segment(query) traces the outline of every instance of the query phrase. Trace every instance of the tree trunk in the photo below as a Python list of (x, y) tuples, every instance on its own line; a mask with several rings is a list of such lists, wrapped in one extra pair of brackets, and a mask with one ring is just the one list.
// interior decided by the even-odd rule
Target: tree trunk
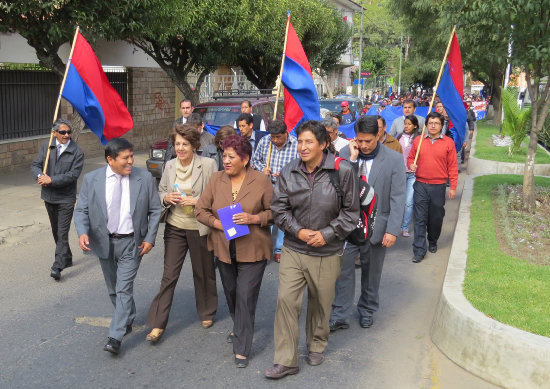
[(502, 116), (501, 97), (500, 84), (501, 84), (500, 80), (496, 78), (492, 78), (491, 87), (491, 102), (493, 109), (494, 114), (493, 119), (493, 125), (500, 127), (502, 123)]
[[(526, 71), (526, 81), (528, 86), (528, 90), (532, 100), (531, 123), (531, 129), (524, 171), (523, 190), (523, 205), (525, 210), (534, 213), (536, 209), (536, 204), (534, 182), (536, 153), (538, 148), (538, 138), (547, 116), (550, 105), (549, 84), (546, 85), (543, 92), (539, 94), (540, 77), (537, 73), (533, 75)], [(536, 81), (532, 85), (532, 78)]]
[(320, 75), (322, 82), (326, 89), (327, 90), (328, 98), (332, 99), (333, 97), (333, 90), (329, 85), (327, 74), (326, 73), (321, 75)]

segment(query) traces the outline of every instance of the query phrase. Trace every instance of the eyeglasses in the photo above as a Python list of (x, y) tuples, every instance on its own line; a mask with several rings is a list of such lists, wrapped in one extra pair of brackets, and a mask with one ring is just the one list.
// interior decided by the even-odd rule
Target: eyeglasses
[(60, 130), (56, 131), (56, 132), (62, 135), (68, 135), (66, 134), (70, 135), (72, 131), (73, 130)]

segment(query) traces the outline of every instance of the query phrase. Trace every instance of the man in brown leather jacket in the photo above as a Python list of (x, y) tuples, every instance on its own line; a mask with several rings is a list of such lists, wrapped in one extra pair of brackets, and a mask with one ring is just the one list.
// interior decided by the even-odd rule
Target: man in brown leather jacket
[(299, 157), (284, 167), (276, 184), (271, 207), (275, 222), (285, 233), (279, 268), (279, 286), (274, 328), (274, 341), (275, 345), (274, 366), (265, 370), (266, 377), (275, 379), (299, 372), (298, 361), (299, 319), (304, 291), (307, 285), (308, 299), (306, 333), (306, 343), (309, 351), (307, 361), (311, 366), (320, 365), (324, 360), (324, 351), (328, 343), (330, 310), (335, 291), (335, 283), (340, 273), (344, 241), (348, 234), (356, 227), (359, 215), (359, 191), (356, 175), (348, 161), (341, 161), (338, 169), (340, 186), (340, 197), (330, 179), (330, 172), (335, 169), (335, 158), (333, 148), (324, 126), (317, 121), (306, 121), (297, 130)]

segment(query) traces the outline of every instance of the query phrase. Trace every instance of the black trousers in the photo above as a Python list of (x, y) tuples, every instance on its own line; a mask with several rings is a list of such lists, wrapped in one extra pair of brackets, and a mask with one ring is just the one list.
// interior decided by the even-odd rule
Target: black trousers
[(414, 231), (413, 252), (415, 257), (424, 257), (427, 251), (426, 234), (427, 232), (427, 239), (430, 244), (436, 244), (440, 236), (443, 221), (445, 214), (444, 206), (445, 202), (446, 184), (428, 184), (417, 181), (413, 184), (414, 192), (414, 207), (413, 211), (414, 217)]
[(230, 244), (230, 252), (232, 260), (231, 264), (229, 264), (218, 260), (218, 266), (222, 283), (230, 314), (234, 323), (233, 331), (234, 335), (233, 342), (233, 353), (248, 357), (250, 354), (254, 330), (255, 313), (261, 284), (267, 261), (263, 260), (256, 262), (237, 262), (235, 254), (234, 243), (233, 240)]
[(55, 255), (55, 259), (51, 269), (57, 269), (62, 270), (67, 267), (72, 266), (72, 253), (70, 249), (68, 238), (69, 231), (74, 209), (74, 203), (70, 203), (54, 204), (45, 202), (45, 206), (48, 213), (53, 236), (56, 244)]

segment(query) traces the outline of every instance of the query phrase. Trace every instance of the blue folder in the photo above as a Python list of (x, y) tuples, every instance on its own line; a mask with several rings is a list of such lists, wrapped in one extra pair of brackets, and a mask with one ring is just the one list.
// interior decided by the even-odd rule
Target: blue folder
[(240, 202), (232, 205), (217, 210), (225, 235), (227, 240), (231, 240), (248, 234), (250, 233), (248, 225), (238, 225), (233, 222), (233, 217), (235, 214), (242, 213), (242, 208)]

